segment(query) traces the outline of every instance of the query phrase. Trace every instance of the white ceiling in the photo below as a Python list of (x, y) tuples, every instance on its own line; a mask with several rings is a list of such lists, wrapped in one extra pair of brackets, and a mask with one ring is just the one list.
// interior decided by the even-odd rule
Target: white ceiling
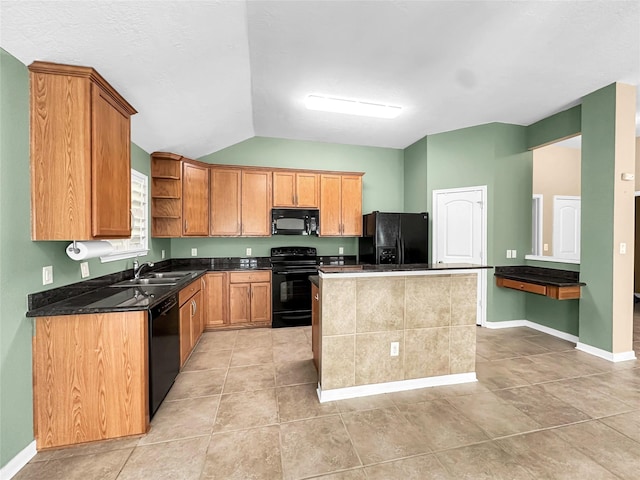
[[(397, 148), (403, 148), (426, 135), (491, 122), (527, 125), (578, 103), (584, 95), (616, 81), (640, 86), (640, 1), (628, 1), (292, 1), (56, 1), (0, 0), (0, 46), (27, 65), (36, 60), (93, 66), (140, 112), (132, 119), (132, 140), (148, 152), (164, 149), (196, 158), (255, 136), (261, 136)], [(397, 119), (372, 119), (305, 110), (304, 100), (308, 94), (324, 94), (403, 106), (403, 112)]]

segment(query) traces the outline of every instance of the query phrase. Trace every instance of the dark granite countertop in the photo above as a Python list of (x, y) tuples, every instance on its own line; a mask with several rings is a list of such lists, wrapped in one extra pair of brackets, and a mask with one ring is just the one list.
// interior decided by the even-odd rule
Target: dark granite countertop
[(499, 266), (495, 267), (494, 277), (503, 278), (541, 285), (549, 285), (561, 287), (568, 286), (584, 286), (587, 284), (579, 281), (579, 272), (564, 270), (539, 267), (524, 265), (519, 266)]
[(466, 264), (449, 264), (440, 263), (436, 264), (412, 264), (374, 265), (366, 264), (338, 266), (320, 266), (319, 271), (323, 273), (355, 273), (360, 272), (375, 273), (384, 272), (439, 271), (454, 270), (477, 269), (489, 269), (494, 267), (484, 265)]
[(147, 310), (173, 294), (177, 293), (191, 282), (209, 271), (262, 270), (271, 270), (271, 265), (268, 257), (253, 257), (248, 259), (242, 258), (219, 258), (175, 259), (156, 262), (153, 268), (145, 271), (143, 275), (152, 272), (190, 271), (190, 275), (183, 277), (173, 285), (137, 285), (128, 287), (113, 287), (112, 285), (134, 278), (131, 270), (124, 271), (53, 289), (28, 295), (28, 310), (26, 317), (34, 317)]

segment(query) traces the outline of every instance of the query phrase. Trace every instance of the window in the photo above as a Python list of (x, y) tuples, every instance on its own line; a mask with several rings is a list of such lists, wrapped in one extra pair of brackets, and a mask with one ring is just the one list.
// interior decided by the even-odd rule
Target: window
[(108, 240), (114, 247), (114, 251), (109, 256), (101, 257), (102, 263), (129, 258), (146, 255), (148, 251), (148, 220), (149, 216), (148, 211), (148, 177), (132, 168), (131, 173), (131, 202), (132, 234), (129, 239)]

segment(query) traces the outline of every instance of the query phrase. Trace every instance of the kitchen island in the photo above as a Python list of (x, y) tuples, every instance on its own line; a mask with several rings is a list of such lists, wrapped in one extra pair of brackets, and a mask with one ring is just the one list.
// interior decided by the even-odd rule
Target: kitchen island
[(434, 386), (476, 381), (475, 369), (476, 323), (479, 308), (480, 278), (487, 266), (464, 264), (365, 265), (319, 268), (316, 322), (312, 329), (313, 334), (314, 358), (318, 367), (318, 395), (321, 402)]

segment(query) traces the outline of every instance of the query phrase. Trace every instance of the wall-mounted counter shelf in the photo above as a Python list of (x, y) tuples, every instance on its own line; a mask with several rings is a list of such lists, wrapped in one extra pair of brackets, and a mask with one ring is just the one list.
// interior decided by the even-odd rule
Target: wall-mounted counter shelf
[(496, 284), (498, 287), (509, 288), (521, 291), (547, 296), (559, 300), (576, 299), (580, 298), (581, 286), (587, 285), (579, 280), (579, 272), (530, 266), (524, 266), (513, 266), (495, 267)]

